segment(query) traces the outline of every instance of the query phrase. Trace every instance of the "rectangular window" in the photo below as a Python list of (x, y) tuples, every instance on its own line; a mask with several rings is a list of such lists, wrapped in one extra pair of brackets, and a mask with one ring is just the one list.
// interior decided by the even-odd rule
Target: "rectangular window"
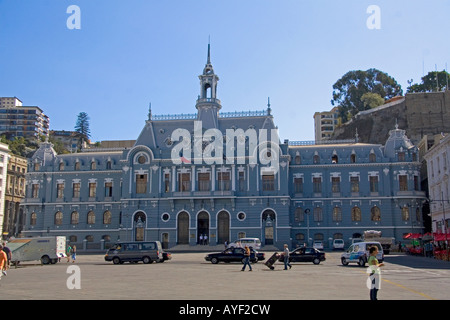
[(96, 196), (96, 184), (95, 182), (93, 183), (89, 183), (89, 197), (91, 198), (95, 198)]
[(420, 187), (419, 178), (418, 176), (414, 176), (414, 190), (416, 191), (420, 191)]
[(245, 191), (246, 188), (245, 183), (245, 173), (244, 171), (240, 171), (238, 174), (239, 187), (239, 191)]
[(73, 183), (73, 198), (80, 198), (80, 183)]
[(316, 193), (322, 193), (322, 186), (321, 177), (314, 177), (313, 180), (313, 192)]
[(145, 194), (147, 191), (147, 174), (137, 174), (136, 177), (136, 193), (139, 194)]
[(32, 184), (32, 198), (38, 198), (39, 196), (39, 184)]
[(294, 187), (295, 193), (303, 193), (303, 178), (294, 178)]
[(370, 192), (374, 192), (372, 193), (378, 192), (378, 176), (371, 176), (369, 177), (370, 183)]
[(113, 185), (112, 182), (105, 182), (105, 197), (112, 197), (112, 189)]
[(230, 173), (228, 172), (218, 172), (218, 190), (221, 191), (229, 191), (231, 186), (230, 183)]
[(198, 173), (198, 190), (201, 191), (210, 191), (211, 187), (210, 186), (210, 173)]
[(354, 193), (358, 193), (359, 191), (359, 177), (357, 176), (353, 176), (351, 177), (350, 178), (351, 188), (351, 192)]
[(408, 188), (407, 175), (400, 175), (398, 176), (399, 180), (399, 190), (402, 191), (408, 191)]
[(164, 192), (166, 193), (170, 192), (170, 175), (169, 173), (165, 173), (164, 176)]
[(340, 177), (332, 177), (332, 193), (340, 193)]
[(178, 191), (181, 192), (186, 192), (190, 191), (191, 182), (190, 173), (179, 173), (178, 176)]
[(58, 183), (57, 186), (57, 198), (59, 199), (63, 199), (64, 197), (64, 183)]
[(263, 191), (273, 191), (275, 190), (274, 185), (274, 175), (269, 175), (265, 174), (267, 175), (262, 175), (262, 181)]

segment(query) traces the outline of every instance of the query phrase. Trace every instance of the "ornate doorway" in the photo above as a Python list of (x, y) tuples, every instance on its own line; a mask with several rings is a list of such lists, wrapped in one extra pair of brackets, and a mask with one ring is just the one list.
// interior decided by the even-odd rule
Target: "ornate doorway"
[(275, 221), (276, 215), (275, 217), (275, 212), (269, 209), (268, 209), (263, 212), (262, 217), (262, 223), (264, 239), (264, 244), (267, 245), (272, 245), (274, 242), (274, 229)]
[(135, 241), (144, 241), (145, 239), (145, 231), (146, 219), (146, 215), (144, 212), (140, 211), (135, 214), (133, 219), (134, 229)]
[(189, 216), (187, 212), (182, 212), (178, 214), (177, 221), (177, 243), (180, 244), (189, 244)]
[(209, 215), (207, 212), (203, 211), (198, 214), (197, 219), (197, 243), (200, 244), (208, 244), (210, 240), (209, 237), (210, 236), (209, 231)]
[(217, 220), (218, 220), (217, 225), (217, 244), (224, 244), (226, 240), (227, 241), (229, 242), (230, 241), (229, 236), (230, 226), (229, 228), (230, 222), (230, 217), (229, 213), (225, 211), (221, 211), (218, 215)]

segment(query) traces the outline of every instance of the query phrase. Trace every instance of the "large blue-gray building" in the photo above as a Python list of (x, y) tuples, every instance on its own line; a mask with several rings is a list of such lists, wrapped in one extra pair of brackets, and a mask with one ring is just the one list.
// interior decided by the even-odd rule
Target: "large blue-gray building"
[(110, 149), (91, 149), (78, 153), (57, 155), (49, 142), (43, 143), (30, 160), (26, 196), (22, 204), (26, 221), (23, 232), (24, 236), (64, 235), (80, 248), (103, 248), (118, 240), (160, 240), (167, 249), (179, 244), (198, 245), (201, 235), (206, 235), (211, 246), (244, 237), (259, 237), (264, 245), (282, 246), (285, 242), (291, 246), (320, 239), (329, 248), (333, 239), (342, 238), (347, 242), (352, 238), (360, 237), (365, 230), (380, 230), (383, 235), (400, 240), (405, 233), (422, 231), (421, 209), (425, 194), (420, 188), (418, 149), (406, 138), (405, 131), (394, 127), (384, 145), (359, 143), (357, 135), (353, 141), (330, 142), (323, 144), (279, 140), (270, 105), (264, 111), (246, 112), (221, 112), (221, 103), (217, 96), (218, 76), (214, 73), (208, 47), (208, 59), (200, 78), (200, 92), (196, 104), (197, 113), (176, 115), (152, 115), (150, 109), (144, 128), (132, 148)]

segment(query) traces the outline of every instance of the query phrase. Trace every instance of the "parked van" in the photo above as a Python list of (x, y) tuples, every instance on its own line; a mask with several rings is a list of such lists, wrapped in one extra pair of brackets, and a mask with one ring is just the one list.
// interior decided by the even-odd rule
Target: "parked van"
[(344, 240), (342, 239), (334, 239), (333, 242), (333, 250), (344, 250)]
[(20, 262), (40, 260), (42, 264), (54, 264), (58, 262), (61, 257), (66, 257), (65, 250), (66, 252), (66, 238), (63, 236), (55, 236), (53, 237), (45, 237), (23, 238), (17, 238), (9, 241), (7, 245), (10, 250), (12, 255), (11, 261), (16, 267)]
[(141, 261), (146, 264), (154, 262), (163, 262), (163, 253), (161, 243), (158, 241), (152, 241), (148, 242), (121, 242), (117, 243), (106, 252), (105, 257), (105, 261), (111, 261), (115, 264), (121, 264), (124, 262), (137, 262)]
[(245, 246), (252, 247), (254, 248), (252, 249), (259, 250), (261, 247), (261, 242), (259, 238), (241, 238), (233, 242), (231, 242), (228, 246), (228, 248), (233, 247), (240, 247), (244, 248)]
[(382, 247), (380, 243), (371, 241), (372, 242), (357, 242), (352, 244), (341, 256), (341, 263), (346, 266), (350, 263), (356, 263), (363, 267), (364, 267), (368, 260), (369, 254), (369, 248), (373, 246), (378, 246), (378, 253), (376, 257), (380, 263), (384, 260), (384, 255)]

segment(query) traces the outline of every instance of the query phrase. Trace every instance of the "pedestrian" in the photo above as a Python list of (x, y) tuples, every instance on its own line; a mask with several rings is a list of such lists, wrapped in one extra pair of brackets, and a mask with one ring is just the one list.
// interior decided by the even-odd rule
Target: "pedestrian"
[(73, 263), (75, 262), (76, 258), (76, 248), (75, 244), (72, 248), (71, 254), (72, 262)]
[(200, 238), (199, 244), (202, 245), (203, 245), (203, 233), (202, 235), (201, 233)]
[(288, 265), (290, 270), (292, 266), (290, 265), (289, 260), (289, 249), (287, 244), (284, 244), (284, 270), (287, 270)]
[(224, 243), (225, 249), (229, 248), (228, 247), (228, 242), (226, 239)]
[(69, 244), (67, 248), (67, 252), (66, 250), (67, 256), (67, 263), (70, 262), (70, 257), (72, 253), (72, 248), (70, 244)]
[(6, 253), (7, 259), (5, 270), (5, 274), (7, 269), (8, 270), (10, 267), (10, 265), (12, 257), (12, 253), (10, 249), (6, 246), (6, 242), (3, 242), (3, 251)]
[(369, 248), (369, 256), (370, 254), (368, 261), (370, 272), (370, 277), (369, 275), (370, 283), (370, 300), (377, 300), (377, 293), (379, 289), (379, 281), (380, 267), (384, 266), (384, 264), (379, 262), (376, 256), (378, 253), (378, 247), (374, 246), (373, 246)]
[(249, 267), (249, 271), (252, 271), (252, 268), (250, 262), (250, 250), (248, 246), (245, 246), (244, 251), (244, 264), (241, 270), (241, 271), (245, 271), (246, 266), (248, 265)]
[(208, 243), (208, 237), (205, 233), (204, 238), (204, 245), (207, 245)]
[(6, 275), (6, 270), (5, 270), (7, 262), (7, 256), (5, 252), (3, 250), (3, 245), (0, 245), (0, 280), (3, 275)]

